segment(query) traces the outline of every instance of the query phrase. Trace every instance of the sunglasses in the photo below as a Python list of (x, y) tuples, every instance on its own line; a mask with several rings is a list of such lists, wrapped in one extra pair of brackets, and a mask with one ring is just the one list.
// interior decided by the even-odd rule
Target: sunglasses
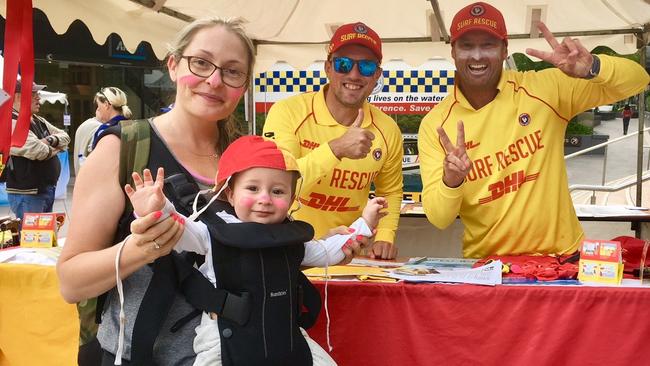
[(356, 63), (360, 74), (365, 77), (369, 77), (373, 75), (377, 70), (379, 66), (377, 61), (369, 60), (354, 60), (350, 58), (346, 57), (333, 57), (333, 63), (334, 69), (337, 73), (346, 74), (350, 72), (353, 68)]

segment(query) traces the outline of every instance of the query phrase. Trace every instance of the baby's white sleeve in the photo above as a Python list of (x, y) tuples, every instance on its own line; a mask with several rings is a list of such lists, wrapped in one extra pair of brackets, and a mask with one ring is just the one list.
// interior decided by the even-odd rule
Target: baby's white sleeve
[[(204, 255), (207, 253), (210, 242), (209, 234), (207, 226), (201, 222), (194, 222), (187, 219), (188, 218), (178, 213), (176, 214), (185, 219), (185, 227), (181, 237), (173, 249), (177, 252), (187, 251)], [(172, 204), (167, 198), (163, 211), (163, 216), (168, 216), (177, 211)]]
[(363, 218), (358, 218), (353, 224), (348, 227), (355, 229), (354, 233), (346, 234), (337, 234), (326, 239), (322, 240), (315, 240), (305, 243), (305, 254), (301, 265), (306, 266), (310, 266), (321, 267), (338, 264), (346, 257), (341, 249), (345, 243), (351, 238), (360, 235), (367, 237), (372, 236), (372, 232)]

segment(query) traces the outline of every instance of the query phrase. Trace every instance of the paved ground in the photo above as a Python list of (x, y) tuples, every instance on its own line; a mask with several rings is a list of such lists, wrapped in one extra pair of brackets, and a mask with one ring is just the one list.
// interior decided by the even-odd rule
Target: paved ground
[[(637, 153), (638, 119), (632, 119), (628, 131), (628, 136), (633, 136), (608, 146), (605, 181), (609, 185), (623, 181), (636, 180)], [(604, 155), (583, 155), (566, 161), (569, 184), (585, 184), (602, 185), (602, 180)], [(589, 222), (581, 221), (587, 237), (602, 239), (612, 238), (621, 235), (634, 236), (630, 223), (598, 222)], [(604, 205), (609, 204), (636, 204), (636, 190), (634, 186), (614, 193), (596, 193), (596, 204)], [(617, 118), (612, 120), (604, 121), (595, 128), (596, 133), (610, 135), (610, 140), (623, 136), (622, 125), (622, 118)], [(573, 202), (586, 204), (590, 203), (592, 192), (572, 192)], [(650, 180), (643, 185), (643, 201), (641, 206), (650, 207)], [(643, 169), (647, 169), (648, 155), (648, 149), (643, 150)], [(644, 137), (644, 145), (650, 145), (650, 136), (647, 132)]]
[[(610, 145), (608, 151), (606, 181), (610, 183), (619, 180), (632, 177), (636, 173), (637, 137), (632, 137), (626, 140)], [(579, 157), (571, 159), (566, 162), (569, 180), (569, 184), (601, 184), (604, 155), (584, 155)], [(583, 222), (587, 235), (593, 238), (609, 238), (619, 235), (634, 235), (629, 229), (629, 223), (597, 223)], [(622, 136), (622, 120), (618, 118), (613, 120), (605, 121), (595, 128), (597, 133), (609, 135), (611, 139)], [(626, 195), (635, 198), (635, 191), (633, 187), (629, 192), (626, 190), (608, 195), (598, 194), (597, 204), (605, 204), (605, 200), (611, 204), (625, 204)], [(55, 200), (54, 210), (58, 212), (65, 212), (70, 215), (71, 204), (74, 179), (72, 179), (66, 199)], [(581, 192), (573, 194), (575, 202), (589, 203), (590, 192)], [(650, 206), (650, 181), (644, 186), (644, 206)], [(631, 119), (628, 135), (636, 133), (638, 125), (638, 119)], [(0, 210), (0, 216), (10, 215), (10, 209), (4, 205)], [(646, 167), (648, 156), (648, 149), (644, 150), (644, 170)], [(59, 235), (66, 236), (68, 224), (67, 221)], [(650, 135), (646, 134), (646, 145), (650, 145)]]

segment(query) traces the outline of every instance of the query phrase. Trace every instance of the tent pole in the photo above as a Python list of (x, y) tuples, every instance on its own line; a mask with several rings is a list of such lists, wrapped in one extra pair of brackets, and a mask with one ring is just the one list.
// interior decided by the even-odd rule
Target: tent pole
[(255, 110), (254, 94), (255, 90), (255, 79), (253, 74), (249, 81), (248, 89), (245, 96), (247, 100), (247, 110), (248, 118), (247, 122), (248, 128), (248, 135), (256, 135)]
[[(253, 67), (252, 73), (249, 77), (249, 84), (247, 90), (246, 96), (248, 104), (247, 108), (248, 116), (247, 124), (249, 129), (248, 134), (252, 135), (256, 135), (256, 126), (255, 103), (254, 97), (255, 91), (255, 72)], [(258, 54), (258, 43), (254, 39), (253, 44), (254, 48), (253, 51), (256, 57)]]
[[(444, 42), (448, 43), (450, 38), (447, 32), (441, 13), (439, 5), (437, 0), (429, 0), (432, 7), (433, 12), (436, 18), (436, 22), (440, 36)], [(432, 39), (433, 43), (440, 40)], [(432, 32), (433, 35), (433, 29)]]
[[(646, 108), (645, 103), (645, 92), (648, 87), (646, 86), (639, 95), (639, 101), (638, 105), (639, 115), (639, 132), (637, 142), (636, 177), (636, 206), (640, 207), (643, 206), (643, 178), (642, 180), (643, 172), (643, 131), (645, 123), (645, 112)], [(646, 49), (647, 45), (644, 44), (639, 50), (640, 53), (639, 58), (639, 62), (642, 66), (646, 66)], [(636, 238), (641, 238), (647, 234), (642, 232), (643, 223), (639, 223), (635, 229)], [(648, 159), (650, 159), (650, 151), (648, 154)]]
[[(642, 132), (644, 129), (645, 112), (646, 108), (645, 103), (645, 92), (646, 88), (639, 94), (638, 107), (638, 111), (639, 115), (638, 120), (638, 131), (640, 131), (638, 135), (637, 173), (636, 192), (636, 206), (642, 206), (642, 188), (643, 180), (642, 182), (643, 168), (643, 147), (644, 133)], [(639, 59), (642, 66), (646, 65), (646, 49), (647, 45), (640, 48), (640, 55)]]

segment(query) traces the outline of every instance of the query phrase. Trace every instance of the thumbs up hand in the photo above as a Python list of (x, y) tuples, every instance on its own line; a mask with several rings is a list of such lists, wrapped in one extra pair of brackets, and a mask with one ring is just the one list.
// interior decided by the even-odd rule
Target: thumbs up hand
[(330, 147), (335, 156), (340, 160), (343, 158), (356, 159), (361, 159), (366, 157), (372, 146), (372, 142), (375, 137), (373, 133), (361, 128), (361, 125), (364, 118), (363, 108), (358, 110), (358, 116), (345, 133), (340, 137), (329, 142)]

